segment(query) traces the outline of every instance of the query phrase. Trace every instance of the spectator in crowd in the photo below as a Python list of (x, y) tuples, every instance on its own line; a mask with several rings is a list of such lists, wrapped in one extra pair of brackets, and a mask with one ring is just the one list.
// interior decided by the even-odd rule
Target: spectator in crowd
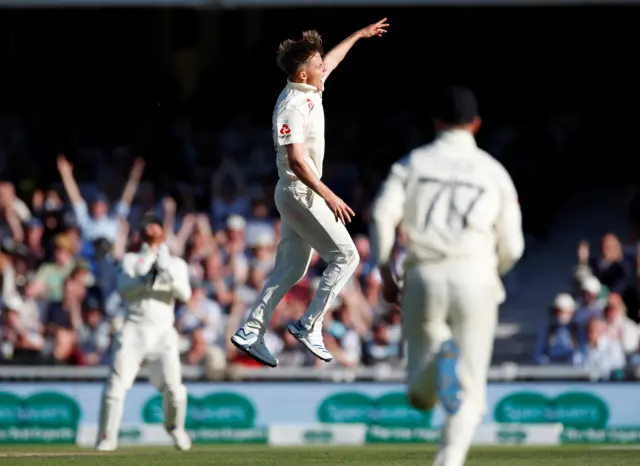
[(609, 293), (604, 311), (604, 318), (607, 324), (607, 336), (621, 345), (625, 353), (629, 354), (639, 351), (640, 335), (640, 327), (626, 315), (626, 308), (619, 294), (615, 293)]
[(44, 322), (46, 331), (45, 335), (50, 338), (53, 347), (52, 352), (53, 362), (57, 364), (69, 363), (72, 359), (77, 362), (77, 335), (76, 330), (82, 326), (82, 303), (86, 296), (86, 289), (83, 283), (79, 280), (75, 274), (71, 274), (63, 283), (63, 294), (62, 298), (59, 302), (53, 301), (48, 305), (45, 316)]
[(570, 294), (562, 293), (556, 296), (551, 312), (551, 320), (541, 333), (538, 342), (534, 351), (534, 362), (537, 364), (571, 364), (575, 353), (581, 346), (583, 342), (583, 334), (577, 324), (573, 322), (573, 318), (575, 310), (575, 302)]
[(371, 248), (369, 240), (365, 235), (360, 234), (353, 239), (360, 258), (360, 262), (352, 278), (357, 280), (359, 286), (370, 305), (375, 306), (378, 302), (378, 297), (380, 292), (381, 280), (379, 272), (376, 268), (372, 266), (371, 255)]
[(0, 347), (2, 352), (0, 358), (4, 362), (12, 362), (18, 364), (32, 364), (40, 362), (40, 353), (44, 346), (44, 340), (42, 332), (42, 328), (39, 322), (35, 325), (23, 315), (22, 301), (17, 296), (13, 295), (4, 298), (3, 308), (1, 317), (2, 323), (0, 329)]
[(395, 304), (390, 306), (390, 308), (385, 316), (385, 320), (387, 324), (387, 329), (388, 337), (390, 342), (396, 344), (403, 344), (402, 337), (402, 315), (401, 308)]
[(361, 337), (355, 329), (352, 323), (348, 306), (343, 302), (338, 301), (334, 306), (335, 309), (329, 319), (325, 323), (325, 332), (324, 340), (328, 350), (332, 353), (337, 364), (347, 367), (352, 367), (357, 366), (360, 362), (362, 353), (361, 342)]
[(111, 337), (112, 329), (110, 324), (104, 320), (104, 314), (99, 299), (92, 295), (88, 295), (82, 306), (82, 320), (77, 329), (78, 364), (91, 366), (108, 364), (110, 360), (108, 351), (111, 346)]
[(247, 239), (251, 242), (258, 236), (261, 234), (273, 234), (274, 220), (270, 215), (270, 211), (269, 206), (265, 199), (261, 197), (255, 197), (252, 201), (251, 211), (249, 217), (247, 218), (246, 233)]
[(10, 237), (16, 242), (20, 243), (24, 240), (22, 223), (27, 222), (31, 219), (31, 213), (25, 203), (16, 196), (15, 187), (10, 181), (0, 181), (0, 232), (3, 238)]
[(590, 372), (595, 379), (607, 380), (624, 369), (626, 362), (625, 355), (621, 344), (607, 335), (607, 322), (602, 318), (596, 318), (589, 321), (587, 328), (587, 336), (586, 343), (578, 350), (574, 354), (573, 360), (575, 365), (583, 368)]
[(44, 261), (46, 253), (43, 243), (44, 237), (44, 227), (40, 219), (33, 216), (28, 223), (25, 235), (25, 245), (27, 250), (25, 257), (26, 265), (29, 270), (34, 270)]
[(48, 301), (56, 302), (62, 300), (64, 283), (71, 272), (77, 267), (86, 268), (87, 264), (77, 261), (74, 257), (74, 248), (72, 240), (70, 236), (61, 233), (54, 238), (54, 248), (53, 261), (43, 263), (38, 270), (35, 279), (35, 284), (38, 295)]
[(576, 272), (576, 278), (580, 281), (591, 275), (596, 277), (599, 281), (611, 291), (617, 293), (622, 297), (629, 312), (629, 316), (637, 322), (639, 318), (638, 313), (640, 306), (640, 300), (638, 296), (637, 280), (633, 260), (624, 256), (622, 246), (616, 235), (609, 233), (602, 238), (600, 256), (594, 257), (590, 252), (589, 244), (585, 241), (580, 242), (578, 246), (578, 266)]
[(364, 342), (363, 347), (363, 364), (370, 366), (378, 365), (382, 363), (397, 367), (400, 363), (402, 359), (402, 346), (400, 341), (393, 341), (390, 336), (389, 331), (389, 325), (384, 319), (375, 324), (371, 332)]
[(250, 256), (252, 258), (251, 265), (253, 267), (262, 269), (268, 276), (273, 269), (275, 264), (275, 249), (276, 245), (274, 239), (274, 231), (264, 230), (266, 231), (255, 231), (249, 243), (251, 249)]
[(203, 281), (192, 281), (192, 295), (190, 301), (180, 306), (177, 312), (177, 329), (188, 341), (188, 350), (186, 356), (186, 363), (194, 365), (201, 364), (209, 351), (222, 351), (226, 343), (223, 340), (225, 336), (225, 321), (219, 304), (207, 297)]
[(115, 242), (119, 225), (118, 217), (127, 217), (136, 190), (144, 169), (144, 161), (140, 159), (136, 160), (132, 169), (129, 181), (126, 186), (121, 199), (116, 208), (116, 212), (114, 216), (109, 215), (109, 206), (107, 197), (101, 193), (95, 193), (90, 207), (88, 207), (73, 174), (73, 167), (65, 157), (61, 155), (58, 159), (58, 169), (75, 214), (77, 223), (80, 227), (84, 238), (90, 241), (94, 241), (101, 238), (105, 238), (111, 242)]
[(215, 173), (212, 179), (212, 190), (213, 198), (211, 206), (213, 222), (214, 227), (217, 228), (224, 224), (225, 219), (232, 215), (237, 215), (242, 217), (246, 217), (250, 208), (249, 200), (246, 194), (246, 188), (244, 176), (235, 162), (229, 157), (224, 157), (218, 169)]
[(588, 276), (581, 282), (581, 295), (578, 300), (578, 308), (574, 314), (573, 321), (578, 325), (585, 328), (589, 320), (594, 317), (602, 317), (606, 301), (601, 298), (602, 287), (598, 279), (593, 276)]
[(234, 284), (242, 283), (246, 280), (248, 269), (248, 259), (246, 253), (246, 239), (245, 235), (246, 221), (242, 216), (234, 214), (228, 217), (226, 225), (226, 242), (224, 250), (224, 260), (232, 275), (234, 280)]

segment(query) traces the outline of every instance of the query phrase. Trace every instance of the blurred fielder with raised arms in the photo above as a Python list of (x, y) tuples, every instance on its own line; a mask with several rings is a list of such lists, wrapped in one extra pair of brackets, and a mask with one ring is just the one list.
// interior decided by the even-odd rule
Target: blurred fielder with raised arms
[(101, 451), (111, 451), (117, 448), (118, 434), (122, 417), (125, 395), (132, 385), (142, 365), (146, 360), (150, 373), (150, 382), (163, 394), (164, 406), (164, 425), (179, 450), (189, 450), (191, 442), (184, 428), (187, 403), (187, 392), (182, 382), (181, 367), (178, 343), (179, 338), (174, 326), (174, 311), (175, 301), (188, 301), (191, 295), (187, 266), (184, 260), (170, 255), (161, 220), (151, 215), (145, 215), (141, 226), (143, 242), (140, 253), (125, 253), (117, 278), (117, 289), (124, 302), (126, 313), (124, 326), (114, 339), (114, 354), (110, 373), (104, 390), (97, 449)]
[(288, 82), (278, 98), (272, 117), (273, 139), (276, 151), (279, 180), (275, 190), (275, 202), (282, 219), (282, 238), (278, 246), (274, 271), (268, 280), (257, 304), (242, 327), (231, 338), (232, 343), (261, 363), (274, 368), (278, 362), (265, 345), (263, 336), (276, 306), (284, 296), (306, 273), (313, 249), (328, 263), (315, 296), (302, 318), (289, 326), (289, 331), (318, 358), (328, 362), (333, 358), (325, 348), (322, 336), (323, 317), (331, 303), (341, 290), (357, 267), (360, 258), (345, 225), (355, 213), (321, 181), (325, 143), (325, 126), (322, 96), (325, 80), (359, 39), (383, 35), (388, 25), (386, 18), (354, 33), (322, 57), (322, 40), (316, 31), (306, 31), (298, 41), (286, 40), (280, 44), (277, 59), (278, 66), (287, 74)]
[(440, 449), (434, 463), (439, 466), (460, 466), (464, 464), (471, 441), (486, 409), (486, 386), (498, 316), (498, 306), (506, 298), (500, 277), (513, 267), (523, 253), (524, 245), (519, 204), (515, 188), (509, 175), (499, 162), (477, 147), (474, 136), (480, 125), (476, 100), (472, 92), (465, 88), (448, 88), (436, 101), (435, 124), (438, 135), (433, 143), (415, 149), (394, 165), (374, 204), (371, 232), (375, 256), (382, 273), (384, 298), (391, 303), (398, 300), (399, 289), (392, 275), (391, 260), (397, 226), (406, 234), (407, 253), (402, 295), (403, 331), (407, 346), (408, 401), (419, 410), (431, 410), (440, 399), (447, 416)]

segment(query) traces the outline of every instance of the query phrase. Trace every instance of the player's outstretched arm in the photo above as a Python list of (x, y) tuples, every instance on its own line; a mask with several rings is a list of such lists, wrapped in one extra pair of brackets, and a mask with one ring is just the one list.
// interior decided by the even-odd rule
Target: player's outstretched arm
[(360, 39), (366, 38), (370, 38), (375, 36), (380, 37), (387, 32), (388, 25), (387, 18), (381, 20), (355, 32), (348, 37), (328, 52), (323, 59), (326, 71), (325, 78), (336, 68), (356, 42)]

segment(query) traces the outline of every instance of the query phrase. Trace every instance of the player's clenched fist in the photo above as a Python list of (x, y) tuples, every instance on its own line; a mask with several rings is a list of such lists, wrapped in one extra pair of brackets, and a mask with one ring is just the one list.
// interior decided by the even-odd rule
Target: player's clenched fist
[(337, 221), (341, 222), (342, 224), (346, 224), (347, 222), (351, 222), (351, 217), (355, 216), (354, 211), (340, 198), (333, 193), (330, 193), (325, 200), (327, 204), (333, 213)]

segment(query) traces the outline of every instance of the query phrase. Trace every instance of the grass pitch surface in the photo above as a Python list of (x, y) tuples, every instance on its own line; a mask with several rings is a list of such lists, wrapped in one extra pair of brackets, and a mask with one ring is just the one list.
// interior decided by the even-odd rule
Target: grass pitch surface
[[(319, 446), (301, 448), (256, 446), (195, 446), (190, 452), (180, 453), (170, 448), (124, 447), (113, 453), (97, 453), (90, 450), (70, 447), (24, 446), (16, 447), (0, 446), (0, 465), (44, 465), (63, 466), (80, 465), (84, 466), (133, 465), (137, 466), (154, 465), (223, 466), (228, 465), (240, 466), (287, 465), (297, 466), (314, 465), (349, 466), (429, 466), (433, 460), (435, 448), (431, 446), (402, 446), (327, 447)], [(577, 447), (538, 447), (510, 447), (474, 448), (467, 462), (467, 466), (532, 466), (537, 465), (554, 466), (611, 466), (640, 464), (640, 449), (589, 446)]]

